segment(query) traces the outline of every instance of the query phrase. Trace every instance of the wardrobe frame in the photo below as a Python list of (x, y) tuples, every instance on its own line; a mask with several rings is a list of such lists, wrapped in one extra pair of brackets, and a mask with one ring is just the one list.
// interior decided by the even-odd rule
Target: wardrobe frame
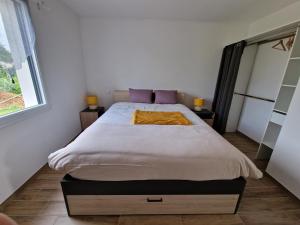
[[(269, 121), (265, 129), (264, 135), (262, 139), (257, 153), (256, 158), (261, 160), (264, 159), (270, 159), (281, 131), (281, 129), (284, 123), (285, 117), (287, 116), (290, 103), (294, 95), (295, 89), (299, 82), (299, 76), (297, 82), (293, 85), (288, 85), (284, 82), (289, 71), (291, 65), (296, 57), (293, 57), (295, 46), (298, 44), (295, 42), (300, 41), (300, 29), (299, 24), (295, 29), (295, 31), (287, 36), (283, 37), (285, 38), (289, 37), (294, 36), (294, 43), (290, 51), (288, 61), (286, 65), (284, 74), (282, 77), (280, 89), (278, 91), (276, 100), (270, 116)], [(290, 99), (286, 99), (288, 106), (285, 106), (283, 110), (278, 106), (282, 100), (280, 98), (283, 92), (286, 92), (284, 97)], [(300, 57), (299, 61), (295, 61), (296, 63), (300, 63)]]

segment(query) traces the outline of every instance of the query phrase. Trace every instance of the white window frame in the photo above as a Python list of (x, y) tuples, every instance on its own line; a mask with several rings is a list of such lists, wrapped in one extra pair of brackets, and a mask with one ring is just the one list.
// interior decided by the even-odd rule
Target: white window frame
[[(39, 67), (38, 58), (36, 51), (37, 47), (37, 44), (35, 44), (35, 48), (32, 53), (32, 55), (27, 57), (27, 61), (31, 71), (30, 71), (33, 83), (37, 87), (35, 90), (36, 94), (39, 104), (35, 106), (23, 109), (23, 110), (7, 114), (7, 115), (0, 116), (0, 128), (3, 128), (14, 124), (37, 115), (39, 113), (44, 112), (50, 109), (50, 106), (47, 101), (45, 88), (44, 87), (42, 79), (41, 71)], [(20, 0), (26, 2), (28, 11), (30, 11), (29, 6), (26, 1), (22, 0)]]

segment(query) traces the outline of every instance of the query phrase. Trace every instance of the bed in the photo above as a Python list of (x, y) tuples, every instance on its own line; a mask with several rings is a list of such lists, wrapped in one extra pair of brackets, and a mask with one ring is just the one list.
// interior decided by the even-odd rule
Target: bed
[[(256, 179), (262, 178), (262, 174), (246, 156), (229, 143), (183, 104), (162, 105), (156, 104), (130, 103), (126, 100), (127, 93), (123, 92), (115, 92), (115, 104), (93, 124), (88, 128), (75, 140), (64, 148), (49, 155), (49, 166), (54, 169), (65, 171), (66, 175), (61, 182), (66, 205), (69, 215), (110, 215), (133, 214), (223, 214), (236, 212), (248, 177)], [(191, 126), (170, 125), (166, 126), (150, 125), (131, 125), (132, 114), (137, 110), (168, 112), (173, 111), (181, 112), (192, 122)], [(179, 99), (183, 102), (184, 96), (180, 94)]]

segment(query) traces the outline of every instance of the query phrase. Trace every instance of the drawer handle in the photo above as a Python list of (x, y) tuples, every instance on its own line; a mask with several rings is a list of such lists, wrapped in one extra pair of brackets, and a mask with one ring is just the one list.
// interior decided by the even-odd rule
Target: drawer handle
[(163, 199), (161, 198), (157, 199), (153, 199), (147, 198), (147, 202), (163, 202)]

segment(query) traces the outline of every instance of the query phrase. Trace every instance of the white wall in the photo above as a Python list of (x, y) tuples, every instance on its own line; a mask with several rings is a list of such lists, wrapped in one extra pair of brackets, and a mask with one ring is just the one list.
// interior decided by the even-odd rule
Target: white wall
[(269, 31), (282, 26), (298, 21), (300, 21), (300, 2), (296, 2), (296, 3), (290, 5), (276, 12), (258, 20), (250, 24), (248, 32), (248, 36), (251, 37), (264, 32)]
[(249, 22), (246, 22), (236, 21), (234, 22), (228, 22), (223, 24), (222, 27), (223, 29), (222, 34), (222, 38), (224, 39), (223, 43), (223, 47), (230, 44), (246, 39), (248, 34)]
[(202, 23), (182, 21), (129, 20), (105, 20), (98, 18), (91, 17), (81, 19), (82, 40), (87, 80), (88, 91), (98, 95), (105, 106), (111, 105), (112, 90), (118, 89), (139, 88), (168, 89), (176, 89), (194, 96), (201, 96), (210, 102), (213, 98), (223, 46), (229, 37), (225, 32), (224, 24), (212, 23)]
[(42, 76), (47, 90), (48, 100), (51, 106), (49, 110), (45, 112), (41, 112), (32, 117), (0, 130), (0, 204), (8, 197), (42, 166), (46, 163), (48, 154), (64, 145), (76, 135), (80, 131), (79, 112), (84, 106), (83, 99), (86, 91), (86, 87), (83, 72), (82, 54), (80, 41), (79, 18), (65, 6), (56, 0), (50, 0), (45, 3), (50, 10), (37, 11), (36, 7), (32, 5), (32, 14), (37, 36), (38, 52)]

